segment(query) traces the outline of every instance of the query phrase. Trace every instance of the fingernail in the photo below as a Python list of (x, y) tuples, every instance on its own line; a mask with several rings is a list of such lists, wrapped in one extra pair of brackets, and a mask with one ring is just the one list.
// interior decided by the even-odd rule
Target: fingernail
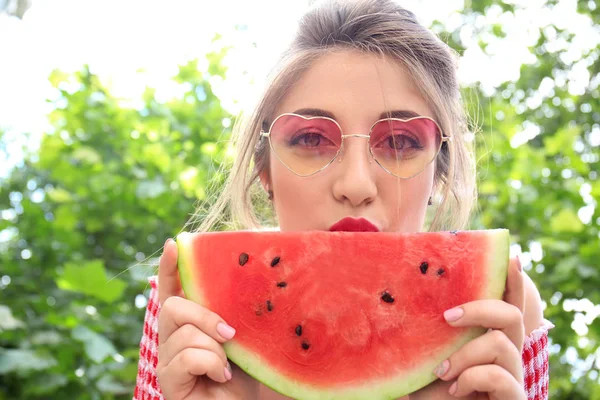
[(518, 255), (516, 256), (517, 262), (517, 266), (519, 271), (522, 272), (522, 265), (519, 257)]
[(224, 370), (224, 374), (227, 381), (231, 380), (232, 378), (232, 372), (231, 367), (228, 361), (227, 364)]
[(166, 240), (164, 245), (165, 249), (166, 247), (169, 243), (170, 240), (173, 240), (171, 238), (167, 238), (167, 240)]
[(435, 370), (434, 373), (440, 378), (445, 375), (449, 368), (449, 362), (448, 360), (444, 360)]
[(444, 313), (444, 317), (448, 322), (452, 322), (457, 320), (463, 316), (464, 312), (462, 308), (452, 308), (454, 309), (446, 310)]
[(449, 393), (450, 395), (454, 395), (456, 393), (457, 387), (457, 382), (454, 382), (449, 389)]
[(236, 333), (235, 329), (224, 323), (220, 322), (219, 322), (217, 326), (217, 331), (224, 339), (228, 340), (234, 337), (235, 333)]

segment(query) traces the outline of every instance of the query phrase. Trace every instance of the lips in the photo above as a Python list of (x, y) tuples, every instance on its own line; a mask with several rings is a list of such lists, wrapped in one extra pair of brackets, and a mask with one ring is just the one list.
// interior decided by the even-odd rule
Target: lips
[(379, 229), (371, 222), (364, 218), (355, 218), (347, 217), (342, 219), (330, 227), (329, 231), (336, 231), (359, 232), (379, 232)]

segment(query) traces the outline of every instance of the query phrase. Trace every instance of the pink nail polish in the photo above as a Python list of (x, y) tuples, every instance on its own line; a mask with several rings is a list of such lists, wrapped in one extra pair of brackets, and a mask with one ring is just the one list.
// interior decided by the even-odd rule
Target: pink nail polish
[(446, 360), (439, 365), (438, 366), (434, 372), (440, 378), (445, 375), (449, 368), (449, 362), (450, 361)]
[(463, 316), (464, 312), (462, 308), (457, 307), (449, 310), (444, 311), (444, 317), (448, 322), (452, 322), (457, 320)]
[(456, 393), (457, 387), (457, 382), (454, 382), (449, 389), (449, 393), (450, 395), (454, 395)]
[(231, 366), (230, 365), (228, 361), (227, 365), (224, 370), (224, 375), (227, 381), (231, 380), (232, 378)]
[(234, 337), (235, 333), (236, 333), (235, 329), (224, 323), (220, 322), (219, 322), (217, 326), (217, 331), (224, 339), (228, 340)]

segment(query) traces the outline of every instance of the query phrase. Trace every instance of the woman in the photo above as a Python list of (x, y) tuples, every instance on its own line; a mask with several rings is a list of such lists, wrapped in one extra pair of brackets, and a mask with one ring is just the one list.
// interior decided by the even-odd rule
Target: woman
[[(428, 209), (434, 214), (428, 230), (459, 229), (465, 227), (475, 200), (475, 179), (473, 153), (463, 135), (467, 124), (460, 98), (453, 53), (435, 35), (417, 23), (414, 14), (387, 0), (324, 2), (303, 16), (296, 38), (277, 65), (265, 93), (250, 118), (239, 125), (234, 138), (238, 151), (226, 188), (199, 230), (210, 230), (229, 209), (232, 221), (244, 228), (259, 228), (251, 200), (253, 187), (259, 184), (271, 200), (281, 231), (326, 230), (347, 216), (346, 229), (372, 229), (382, 231), (414, 232), (424, 230)], [(485, 326), (488, 333), (466, 344), (434, 371), (441, 379), (403, 399), (440, 399), (466, 396), (479, 399), (538, 399), (547, 398), (547, 330), (552, 326), (543, 319), (540, 295), (531, 280), (522, 272), (518, 258), (511, 261), (504, 300), (466, 303), (444, 314), (451, 326)], [(214, 313), (184, 298), (176, 267), (177, 251), (173, 241), (167, 240), (159, 266), (158, 281), (154, 280), (141, 347), (136, 399), (284, 399), (228, 363), (221, 344), (235, 336), (235, 330)]]

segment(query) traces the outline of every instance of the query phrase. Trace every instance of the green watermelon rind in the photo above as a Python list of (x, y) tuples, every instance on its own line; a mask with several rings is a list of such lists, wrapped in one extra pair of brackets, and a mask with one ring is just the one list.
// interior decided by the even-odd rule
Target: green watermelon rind
[(179, 272), (181, 284), (186, 297), (200, 304), (201, 305), (206, 304), (203, 293), (196, 290), (200, 286), (194, 283), (197, 283), (197, 278), (193, 275), (194, 269), (190, 267), (193, 263), (192, 239), (193, 234), (189, 232), (182, 232), (176, 236), (175, 240), (177, 245), (178, 253), (178, 258), (177, 265)]
[(439, 364), (466, 343), (484, 333), (486, 329), (474, 328), (463, 335), (460, 339), (448, 346), (447, 352), (440, 353), (439, 357), (429, 362), (423, 363), (419, 369), (395, 378), (391, 377), (378, 381), (373, 381), (369, 383), (360, 382), (356, 385), (348, 385), (331, 389), (325, 389), (308, 385), (285, 377), (265, 366), (266, 361), (262, 360), (257, 354), (247, 350), (235, 341), (229, 342), (224, 345), (225, 352), (236, 365), (253, 377), (272, 389), (294, 399), (313, 400), (362, 400), (366, 399), (373, 400), (393, 400), (406, 395), (424, 387), (438, 378), (433, 372)]
[[(257, 353), (248, 350), (233, 339), (223, 345), (228, 358), (248, 374), (272, 389), (289, 397), (307, 400), (360, 400), (364, 399), (379, 400), (392, 400), (421, 389), (437, 379), (433, 371), (440, 363), (468, 342), (486, 332), (485, 328), (474, 327), (467, 330), (436, 357), (422, 363), (419, 368), (396, 377), (388, 377), (382, 380), (367, 382), (359, 382), (329, 389), (311, 385), (288, 378), (268, 367), (268, 362), (260, 357)], [(505, 228), (482, 231), (491, 243), (488, 259), (489, 273), (488, 285), (482, 289), (482, 299), (501, 299), (504, 293), (509, 261), (509, 232)], [(178, 266), (184, 291), (188, 298), (200, 304), (206, 304), (203, 294), (197, 290), (200, 286), (195, 281), (192, 267), (192, 234), (185, 232), (178, 235), (176, 239), (179, 253)]]

